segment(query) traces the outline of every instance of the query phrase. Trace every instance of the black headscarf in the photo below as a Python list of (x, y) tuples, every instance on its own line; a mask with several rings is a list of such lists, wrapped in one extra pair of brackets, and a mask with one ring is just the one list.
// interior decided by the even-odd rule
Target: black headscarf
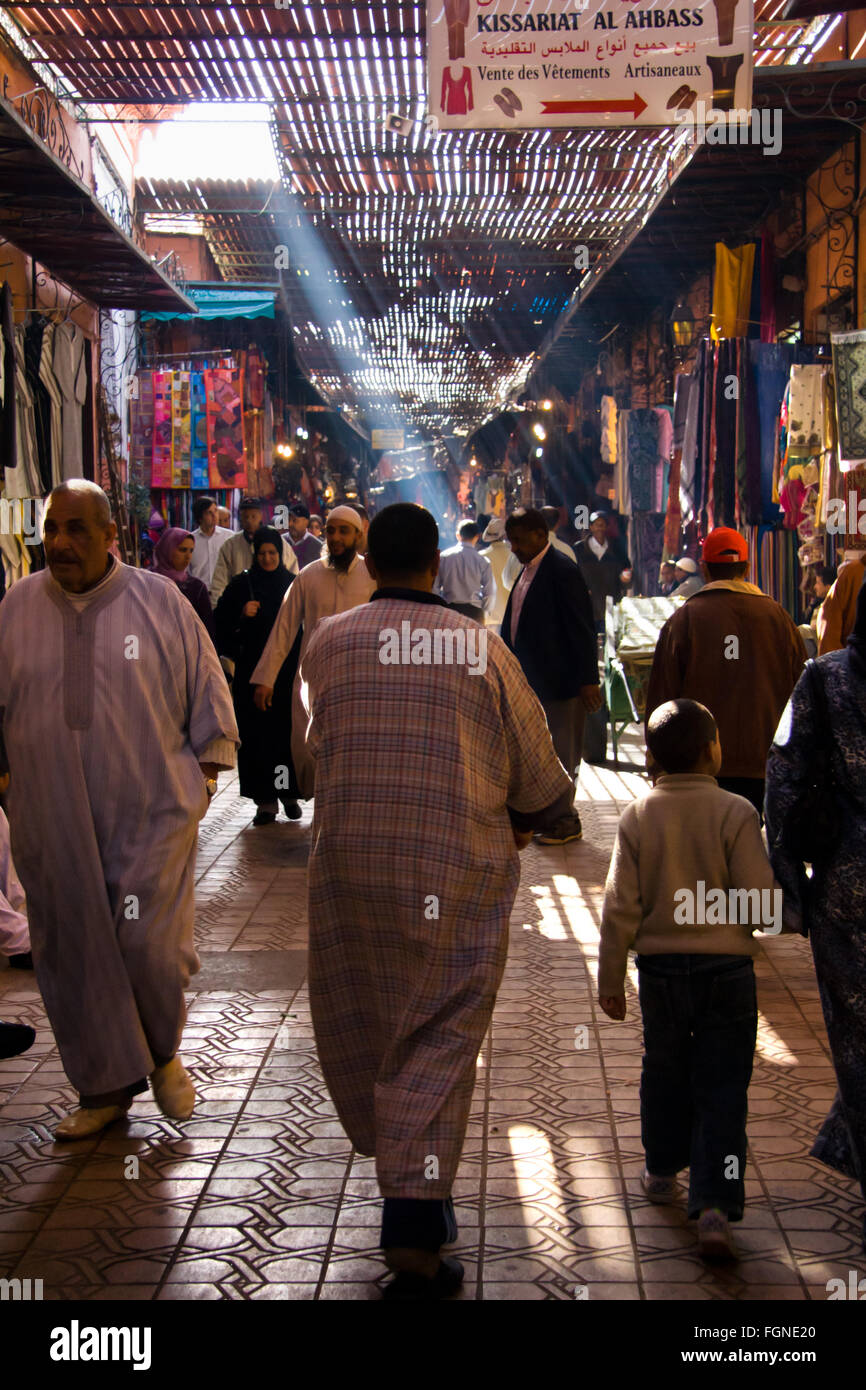
[(857, 675), (866, 678), (866, 582), (861, 584), (858, 596), (854, 628), (847, 640), (848, 659), (851, 666)]
[[(271, 604), (275, 601), (279, 602), (294, 577), (285, 567), (282, 536), (272, 527), (264, 525), (257, 529), (252, 539), (254, 554), (254, 562), (248, 571), (250, 586), (255, 598), (264, 604)], [(265, 571), (258, 562), (259, 549), (266, 544), (274, 546), (279, 557), (279, 565), (274, 571)]]

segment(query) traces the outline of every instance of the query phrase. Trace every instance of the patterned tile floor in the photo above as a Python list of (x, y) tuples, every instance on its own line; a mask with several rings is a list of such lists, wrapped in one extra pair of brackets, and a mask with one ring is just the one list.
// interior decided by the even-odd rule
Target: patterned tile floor
[[(364, 1300), (376, 1297), (385, 1272), (377, 1247), (379, 1205), (372, 1161), (353, 1156), (321, 1080), (303, 982), (306, 938), (305, 881), (310, 818), (256, 831), (232, 779), (216, 798), (200, 834), (198, 940), (205, 968), (194, 984), (183, 1050), (200, 1096), (193, 1119), (181, 1125), (163, 1119), (150, 1099), (136, 1101), (130, 1122), (80, 1146), (55, 1146), (50, 1130), (72, 1100), (32, 976), (0, 973), (0, 1014), (38, 1027), (38, 1041), (26, 1056), (0, 1063), (0, 1276), (42, 1278), (45, 1298), (65, 1300)], [(563, 848), (532, 846), (523, 856), (523, 877), (512, 920), (510, 956), (490, 1035), (481, 1055), (467, 1143), (455, 1193), (466, 1282), (462, 1297), (472, 1299), (824, 1300), (829, 1278), (866, 1274), (859, 1238), (861, 1201), (854, 1185), (807, 1156), (812, 1137), (833, 1096), (834, 1082), (808, 948), (799, 938), (768, 941), (758, 961), (760, 1032), (750, 1099), (748, 1209), (736, 1237), (743, 1258), (727, 1273), (703, 1266), (683, 1210), (654, 1207), (642, 1197), (637, 1088), (641, 1042), (634, 979), (629, 981), (629, 1019), (615, 1025), (598, 1012), (593, 993), (600, 899), (619, 808), (643, 786), (637, 772), (585, 767), (580, 790), (585, 840)]]

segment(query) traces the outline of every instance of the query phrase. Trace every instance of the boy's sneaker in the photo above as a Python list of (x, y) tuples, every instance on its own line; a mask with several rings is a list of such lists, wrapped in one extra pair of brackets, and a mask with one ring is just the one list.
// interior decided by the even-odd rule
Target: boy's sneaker
[(648, 1170), (644, 1170), (641, 1181), (643, 1190), (648, 1199), (657, 1204), (669, 1204), (677, 1200), (680, 1190), (679, 1184), (675, 1176), (659, 1176), (650, 1174)]
[(729, 1261), (738, 1259), (737, 1251), (734, 1245), (726, 1215), (718, 1207), (702, 1211), (698, 1220), (698, 1232), (699, 1252), (702, 1258), (711, 1261)]

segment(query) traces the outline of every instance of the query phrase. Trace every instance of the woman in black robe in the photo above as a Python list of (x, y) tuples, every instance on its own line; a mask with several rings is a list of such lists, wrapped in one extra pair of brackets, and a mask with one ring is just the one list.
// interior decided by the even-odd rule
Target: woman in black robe
[(255, 801), (258, 811), (252, 823), (257, 826), (275, 823), (280, 801), (289, 819), (299, 819), (302, 813), (297, 799), (299, 791), (291, 756), (291, 718), (292, 688), (298, 661), (300, 635), (277, 679), (271, 706), (266, 712), (256, 709), (250, 677), (263, 652), (285, 594), (295, 577), (284, 566), (281, 536), (275, 529), (262, 525), (253, 536), (254, 561), (250, 568), (232, 579), (218, 601), (215, 616), (218, 652), (234, 661), (233, 700), (241, 741), (238, 758), (241, 795)]

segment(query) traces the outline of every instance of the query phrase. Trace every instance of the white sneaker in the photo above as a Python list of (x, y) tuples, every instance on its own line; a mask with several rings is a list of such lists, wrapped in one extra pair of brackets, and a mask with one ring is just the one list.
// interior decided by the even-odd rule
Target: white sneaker
[(196, 1094), (190, 1077), (179, 1057), (175, 1056), (170, 1062), (154, 1071), (150, 1078), (156, 1102), (164, 1115), (169, 1118), (183, 1120), (190, 1118), (194, 1109)]
[(56, 1140), (66, 1141), (81, 1140), (92, 1136), (116, 1121), (126, 1116), (128, 1107), (115, 1105), (99, 1108), (78, 1108), (73, 1111), (60, 1122), (54, 1131)]

